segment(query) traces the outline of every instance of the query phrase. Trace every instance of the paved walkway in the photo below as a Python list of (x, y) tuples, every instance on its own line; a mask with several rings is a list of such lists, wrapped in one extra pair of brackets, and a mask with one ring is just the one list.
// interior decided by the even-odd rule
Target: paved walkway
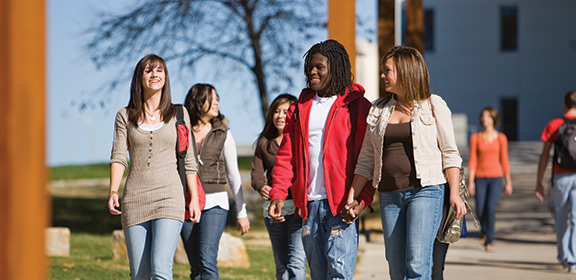
[[(469, 232), (469, 237), (461, 240), (450, 246), (447, 256), (445, 274), (445, 279), (576, 279), (576, 274), (567, 274), (556, 261), (555, 238), (552, 219), (546, 203), (542, 203), (535, 198), (533, 194), (536, 177), (536, 167), (542, 144), (537, 142), (531, 143), (510, 143), (510, 154), (513, 186), (514, 192), (512, 197), (501, 197), (497, 215), (495, 249), (493, 253), (485, 252), (479, 242), (479, 233), (469, 218), (467, 224)], [(363, 253), (359, 254), (360, 260), (356, 269), (355, 279), (359, 280), (370, 279), (389, 279), (387, 263), (384, 256), (384, 246), (381, 234), (371, 234), (371, 242), (365, 244)]]

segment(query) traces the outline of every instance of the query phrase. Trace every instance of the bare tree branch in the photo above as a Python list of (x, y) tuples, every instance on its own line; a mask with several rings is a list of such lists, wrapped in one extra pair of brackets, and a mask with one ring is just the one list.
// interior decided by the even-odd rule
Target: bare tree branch
[(105, 67), (112, 63), (127, 63), (136, 60), (144, 53), (159, 53), (167, 60), (178, 61), (182, 69), (193, 71), (195, 65), (204, 59), (211, 59), (223, 65), (228, 61), (238, 65), (254, 78), (263, 118), (268, 108), (268, 97), (271, 91), (278, 92), (281, 85), (293, 85), (293, 77), (285, 73), (295, 70), (299, 66), (304, 52), (313, 38), (320, 38), (326, 23), (326, 0), (156, 0), (135, 1), (127, 12), (115, 14), (100, 13), (96, 24), (85, 31), (90, 41), (84, 46), (97, 68)]

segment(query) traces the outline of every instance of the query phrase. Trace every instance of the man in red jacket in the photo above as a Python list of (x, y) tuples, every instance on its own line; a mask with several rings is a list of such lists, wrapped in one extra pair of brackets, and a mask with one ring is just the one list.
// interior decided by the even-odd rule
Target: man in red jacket
[[(284, 135), (277, 157), (273, 173), (273, 186), (270, 192), (271, 203), (268, 214), (277, 222), (285, 221), (280, 211), (287, 196), (287, 189), (291, 188), (294, 203), (304, 221), (302, 236), (304, 247), (309, 264), (312, 279), (352, 279), (355, 267), (358, 239), (358, 222), (348, 224), (342, 220), (340, 214), (345, 205), (347, 192), (350, 187), (366, 127), (366, 119), (371, 103), (363, 97), (364, 91), (363, 86), (353, 83), (349, 57), (344, 47), (336, 40), (328, 40), (314, 45), (306, 54), (305, 63), (305, 74), (307, 78), (307, 88), (303, 89), (299, 98), (290, 108), (287, 114)], [(375, 188), (370, 187), (364, 189), (359, 198), (360, 202), (358, 211), (371, 204)]]

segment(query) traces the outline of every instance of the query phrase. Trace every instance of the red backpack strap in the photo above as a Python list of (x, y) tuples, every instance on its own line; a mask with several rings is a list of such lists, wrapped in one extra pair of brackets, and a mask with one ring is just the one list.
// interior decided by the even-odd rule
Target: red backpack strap
[(176, 128), (177, 134), (176, 145), (175, 150), (176, 148), (177, 167), (184, 190), (184, 194), (186, 194), (187, 188), (187, 184), (185, 170), (185, 159), (187, 152), (189, 144), (189, 140), (190, 134), (183, 117), (183, 105), (174, 105), (176, 110)]

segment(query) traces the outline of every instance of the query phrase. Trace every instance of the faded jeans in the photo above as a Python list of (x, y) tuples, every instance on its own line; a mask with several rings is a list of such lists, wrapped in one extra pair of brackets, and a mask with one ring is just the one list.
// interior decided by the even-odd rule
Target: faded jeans
[(172, 269), (173, 267), (173, 260), (182, 226), (182, 222), (178, 220), (163, 218), (149, 221), (124, 228), (127, 250), (129, 258), (130, 270), (131, 279), (173, 279)]
[(553, 175), (553, 186), (551, 190), (551, 197), (553, 205), (555, 221), (555, 228), (557, 239), (558, 260), (563, 263), (576, 264), (576, 173), (568, 173), (566, 174)]
[(293, 214), (285, 216), (285, 222), (281, 223), (276, 223), (269, 217), (265, 217), (265, 222), (269, 235), (273, 250), (276, 268), (276, 280), (302, 280), (306, 279), (306, 257), (304, 251), (302, 240), (302, 218), (297, 217)]
[(351, 279), (353, 278), (358, 248), (358, 221), (351, 224), (344, 223), (341, 216), (333, 217), (327, 200), (320, 200), (318, 201), (309, 201), (307, 205), (308, 211), (308, 216), (304, 222), (302, 233), (302, 238), (309, 266), (312, 279)]
[(434, 240), (440, 223), (444, 196), (444, 185), (435, 185), (398, 192), (380, 192), (380, 207), (386, 254), (386, 258), (388, 262), (391, 280), (404, 279), (431, 279)]

